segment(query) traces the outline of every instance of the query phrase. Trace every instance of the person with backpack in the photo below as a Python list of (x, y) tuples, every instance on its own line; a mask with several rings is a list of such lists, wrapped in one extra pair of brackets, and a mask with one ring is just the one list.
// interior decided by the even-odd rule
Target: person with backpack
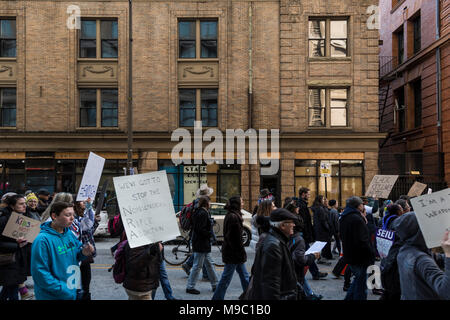
[(224, 221), (224, 231), (223, 229), (224, 238), (222, 248), (222, 259), (225, 264), (221, 278), (213, 295), (212, 300), (224, 300), (226, 292), (235, 271), (238, 273), (243, 291), (245, 292), (248, 286), (249, 280), (249, 275), (246, 269), (245, 263), (247, 260), (247, 256), (244, 245), (242, 241), (243, 225), (243, 220), (241, 211), (244, 204), (242, 198), (239, 196), (233, 196), (228, 201), (225, 207), (227, 211)]
[(194, 288), (197, 281), (198, 274), (204, 263), (205, 264), (213, 293), (216, 289), (217, 283), (218, 282), (215, 270), (211, 257), (211, 236), (213, 232), (211, 221), (211, 217), (209, 212), (210, 200), (208, 196), (200, 196), (198, 203), (198, 208), (192, 217), (192, 244), (194, 260), (193, 266), (189, 276), (187, 285), (186, 292), (190, 294), (200, 294), (200, 292)]
[[(210, 196), (215, 191), (206, 184), (202, 184), (196, 193), (196, 199), (191, 203), (184, 207), (180, 213), (179, 220), (180, 218), (180, 225), (182, 229), (189, 232), (189, 238), (192, 242), (192, 217), (194, 213), (198, 208), (198, 201), (199, 197), (204, 196)], [(186, 262), (182, 264), (182, 268), (189, 277), (190, 271), (193, 265), (194, 260), (194, 256), (192, 254)], [(202, 280), (208, 281), (209, 279), (207, 274), (207, 270), (204, 265), (202, 268)]]

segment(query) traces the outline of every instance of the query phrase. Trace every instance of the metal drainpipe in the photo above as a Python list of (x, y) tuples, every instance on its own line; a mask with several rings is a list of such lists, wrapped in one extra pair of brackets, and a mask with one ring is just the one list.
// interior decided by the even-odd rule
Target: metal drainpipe
[(128, 78), (129, 91), (127, 117), (127, 171), (126, 175), (130, 175), (133, 167), (132, 149), (133, 137), (133, 123), (132, 125), (133, 118), (132, 114), (133, 109), (132, 96), (132, 40), (133, 42), (132, 35), (132, 0), (129, 0), (129, 80)]
[[(253, 6), (253, 2), (250, 2), (249, 5), (248, 17), (249, 21), (249, 76), (248, 99), (248, 129), (252, 129), (253, 125), (252, 111), (253, 107), (253, 76), (252, 53), (252, 28)], [(249, 165), (249, 175), (248, 179), (249, 185), (249, 210), (252, 211), (252, 190), (251, 177), (250, 162)]]
[[(441, 78), (441, 52), (440, 47), (437, 47), (436, 52), (436, 85), (437, 95), (436, 99), (437, 111), (437, 143), (440, 161), (439, 162), (440, 170), (442, 174), (444, 173), (443, 164), (443, 158), (441, 161), (442, 143), (442, 108), (441, 101), (442, 97)], [(440, 40), (440, 0), (436, 0), (436, 40)]]

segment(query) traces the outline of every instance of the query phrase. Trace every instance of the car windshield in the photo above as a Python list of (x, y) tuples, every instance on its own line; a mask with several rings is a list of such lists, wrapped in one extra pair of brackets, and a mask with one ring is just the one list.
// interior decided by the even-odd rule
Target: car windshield
[(220, 204), (214, 204), (214, 203), (210, 205), (210, 214), (213, 215), (226, 215), (227, 211), (224, 209), (224, 205)]

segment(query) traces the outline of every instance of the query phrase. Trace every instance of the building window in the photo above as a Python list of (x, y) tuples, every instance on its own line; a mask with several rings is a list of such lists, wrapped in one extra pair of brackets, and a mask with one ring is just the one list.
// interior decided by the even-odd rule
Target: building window
[(309, 127), (344, 127), (348, 126), (347, 116), (348, 110), (348, 88), (309, 88)]
[(414, 48), (414, 54), (418, 53), (421, 49), (421, 18), (419, 15), (413, 22), (413, 41), (414, 45), (413, 50)]
[(414, 120), (415, 128), (421, 127), (422, 123), (422, 87), (421, 80), (419, 80), (413, 83), (414, 101)]
[(398, 65), (402, 64), (404, 61), (404, 36), (403, 27), (401, 27), (400, 30), (394, 33), (394, 37), (397, 48), (395, 55), (396, 55), (398, 63)]
[(102, 20), (98, 19), (96, 20), (82, 20), (81, 25), (80, 40), (79, 44), (80, 48), (80, 58), (118, 58), (118, 22), (115, 20)]
[(1, 88), (0, 91), (0, 127), (16, 127), (16, 88)]
[(202, 127), (216, 127), (218, 123), (217, 117), (218, 101), (218, 89), (179, 89), (179, 99), (180, 115), (179, 122), (180, 126), (189, 127), (194, 126), (194, 121), (202, 121)]
[[(311, 196), (309, 204), (310, 206), (317, 195), (325, 195), (329, 200), (333, 199), (338, 201), (341, 206), (345, 206), (345, 200), (354, 195), (359, 196), (363, 195), (363, 179), (364, 173), (362, 160), (295, 160), (295, 182), (296, 194), (301, 187), (306, 187), (310, 189)], [(331, 169), (331, 176), (326, 178), (320, 176), (320, 165), (327, 162)]]
[(0, 57), (16, 57), (16, 20), (12, 19), (0, 19)]
[(80, 99), (80, 127), (118, 127), (118, 89), (79, 89)]
[(348, 19), (311, 19), (309, 22), (309, 57), (344, 57), (348, 56)]
[(178, 22), (179, 50), (179, 58), (191, 59), (202, 58), (217, 58), (217, 21), (211, 20), (183, 20)]
[(401, 87), (401, 88), (395, 91), (395, 104), (396, 112), (398, 120), (398, 125), (397, 127), (399, 132), (401, 132), (405, 131), (406, 127), (406, 111), (405, 100), (404, 87)]
[(201, 184), (205, 184), (214, 189), (214, 193), (210, 196), (212, 202), (226, 203), (229, 198), (235, 195), (240, 195), (241, 189), (241, 182), (240, 165), (224, 165), (217, 164), (203, 165), (184, 165), (174, 166), (171, 160), (164, 160), (162, 159), (158, 161), (159, 170), (166, 170), (170, 189), (174, 205), (176, 211), (180, 211), (183, 206), (193, 201), (196, 197), (196, 192), (199, 188)]

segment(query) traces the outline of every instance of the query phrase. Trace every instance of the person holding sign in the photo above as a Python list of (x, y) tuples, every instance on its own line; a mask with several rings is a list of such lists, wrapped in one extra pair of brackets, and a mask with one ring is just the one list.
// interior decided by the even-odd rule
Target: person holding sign
[(19, 289), (19, 285), (25, 282), (27, 277), (27, 263), (28, 265), (27, 251), (26, 247), (30, 245), (23, 237), (16, 239), (10, 238), (2, 235), (5, 228), (12, 213), (15, 212), (22, 215), (26, 215), (26, 205), (24, 196), (15, 194), (4, 199), (7, 206), (0, 211), (0, 284), (3, 288), (0, 294), (0, 301), (9, 300), (18, 300)]
[(450, 233), (447, 229), (441, 241), (441, 246), (445, 254), (445, 272), (441, 270), (433, 258), (426, 244), (415, 213), (411, 212), (404, 215), (400, 225), (396, 228), (399, 239), (405, 243), (400, 249), (397, 259), (400, 277), (401, 295), (401, 300), (450, 300)]
[(93, 254), (94, 250), (93, 246), (89, 244), (83, 246), (69, 228), (72, 224), (74, 219), (74, 215), (73, 204), (65, 202), (54, 202), (51, 207), (50, 215), (52, 220), (41, 225), (41, 232), (34, 241), (32, 248), (31, 271), (34, 283), (36, 300), (75, 300), (77, 297), (77, 290), (80, 286), (80, 272), (79, 263)]

